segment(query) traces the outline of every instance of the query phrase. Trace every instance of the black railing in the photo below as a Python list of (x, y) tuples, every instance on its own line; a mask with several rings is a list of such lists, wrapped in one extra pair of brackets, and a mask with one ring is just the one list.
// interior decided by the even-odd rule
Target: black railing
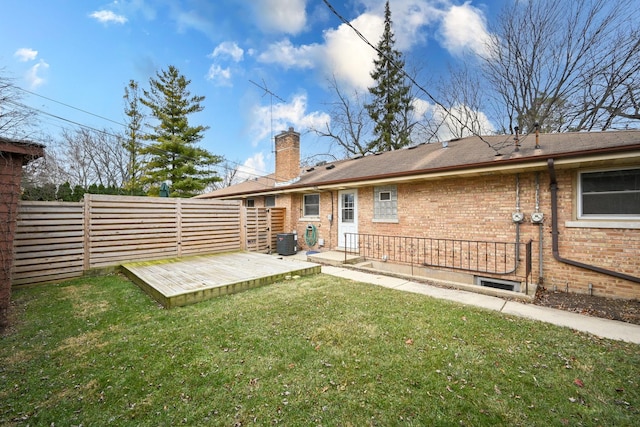
[[(517, 270), (520, 254), (520, 244), (513, 242), (480, 241), (417, 237), (391, 236), (354, 233), (345, 233), (345, 253), (355, 254), (370, 259), (431, 267), (444, 268), (474, 272), (501, 275), (513, 274)], [(530, 258), (530, 250), (526, 253)], [(529, 260), (527, 266), (531, 265)]]

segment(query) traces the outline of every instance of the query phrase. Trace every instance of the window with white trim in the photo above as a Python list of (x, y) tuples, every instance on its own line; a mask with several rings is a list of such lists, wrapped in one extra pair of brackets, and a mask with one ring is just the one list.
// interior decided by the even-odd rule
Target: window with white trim
[(246, 207), (254, 207), (255, 205), (255, 200), (253, 199), (246, 199), (245, 204)]
[(265, 207), (275, 207), (276, 205), (276, 196), (265, 196), (264, 203)]
[(602, 170), (598, 171), (580, 172), (578, 177), (579, 195), (578, 205), (579, 209), (579, 218), (590, 219), (640, 219), (640, 168), (630, 169)]
[(397, 186), (380, 186), (378, 187), (374, 187), (374, 220), (385, 220), (394, 221), (398, 219), (397, 204)]
[(320, 194), (304, 194), (303, 197), (303, 217), (319, 217), (319, 208)]

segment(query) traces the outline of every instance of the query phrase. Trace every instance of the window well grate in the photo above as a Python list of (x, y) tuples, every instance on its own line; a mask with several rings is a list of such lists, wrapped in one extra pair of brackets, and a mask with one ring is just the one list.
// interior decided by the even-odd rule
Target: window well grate
[(510, 291), (515, 292), (520, 292), (520, 283), (518, 282), (491, 278), (481, 277), (476, 277), (476, 283), (481, 286)]

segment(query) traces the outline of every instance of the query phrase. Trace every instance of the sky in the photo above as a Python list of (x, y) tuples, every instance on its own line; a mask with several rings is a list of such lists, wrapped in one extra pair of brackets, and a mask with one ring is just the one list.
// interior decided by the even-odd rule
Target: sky
[[(384, 0), (120, 0), (109, 2), (86, 0), (2, 0), (0, 19), (0, 72), (13, 79), (23, 97), (20, 102), (38, 111), (38, 118), (46, 133), (54, 138), (64, 129), (73, 129), (81, 125), (99, 129), (124, 130), (124, 89), (130, 80), (136, 80), (142, 88), (149, 88), (149, 79), (172, 64), (191, 82), (188, 88), (193, 95), (204, 96), (203, 111), (190, 117), (190, 124), (209, 126), (200, 145), (247, 173), (263, 175), (274, 170), (273, 136), (292, 127), (301, 134), (302, 157), (321, 156), (333, 149), (328, 139), (319, 137), (311, 129), (324, 127), (330, 120), (330, 103), (336, 98), (328, 82), (334, 77), (343, 93), (364, 92), (373, 84), (370, 76), (376, 52), (356, 35), (354, 28), (376, 46), (384, 28)], [(402, 52), (407, 63), (418, 68), (431, 79), (462, 62), (462, 52), (481, 52), (492, 21), (506, 0), (391, 0), (390, 4), (397, 49)], [(425, 95), (421, 105), (425, 110), (434, 106)]]

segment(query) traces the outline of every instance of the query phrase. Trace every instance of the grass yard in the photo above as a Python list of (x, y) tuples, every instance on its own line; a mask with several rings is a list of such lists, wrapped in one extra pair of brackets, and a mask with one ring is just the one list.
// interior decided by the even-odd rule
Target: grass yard
[(15, 426), (129, 425), (134, 426), (186, 425), (245, 426), (249, 425), (324, 426), (408, 425), (523, 426), (640, 426), (640, 346), (600, 339), (553, 326), (324, 275), (300, 278), (189, 306), (164, 311), (134, 285), (118, 275), (81, 279), (60, 284), (14, 291), (14, 327), (0, 338), (0, 425)]

